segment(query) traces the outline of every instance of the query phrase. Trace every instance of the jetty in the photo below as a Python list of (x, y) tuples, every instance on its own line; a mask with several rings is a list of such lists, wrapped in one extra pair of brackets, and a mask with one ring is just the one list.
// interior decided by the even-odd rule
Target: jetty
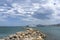
[(46, 35), (39, 31), (31, 28), (28, 28), (24, 31), (16, 32), (16, 33), (8, 36), (2, 39), (0, 39), (1, 40), (45, 40), (43, 39), (47, 36)]

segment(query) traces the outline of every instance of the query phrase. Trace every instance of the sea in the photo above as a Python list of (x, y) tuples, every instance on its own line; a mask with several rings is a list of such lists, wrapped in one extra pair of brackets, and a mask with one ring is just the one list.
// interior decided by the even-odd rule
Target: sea
[[(32, 28), (40, 31), (44, 33), (46, 36), (45, 40), (60, 40), (60, 27), (56, 27), (53, 26), (49, 27), (30, 27)], [(7, 37), (7, 36), (15, 33), (21, 31), (25, 31), (27, 29), (24, 29), (28, 27), (0, 27), (0, 38)]]

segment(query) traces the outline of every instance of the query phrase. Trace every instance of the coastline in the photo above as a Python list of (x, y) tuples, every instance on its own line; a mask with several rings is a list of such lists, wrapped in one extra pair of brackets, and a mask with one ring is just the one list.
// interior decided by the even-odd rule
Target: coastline
[(37, 30), (31, 28), (27, 28), (27, 30), (25, 31), (20, 32), (22, 31), (18, 32), (16, 32), (16, 33), (8, 36), (2, 39), (0, 39), (1, 40), (44, 40), (45, 36), (46, 38), (45, 34), (44, 34), (41, 32)]
[[(46, 36), (45, 40), (51, 40), (49, 39), (54, 40), (60, 40), (59, 36), (60, 38), (60, 27), (56, 27), (52, 26), (53, 27), (34, 27), (33, 29), (37, 30), (45, 34)], [(12, 27), (14, 28), (10, 27), (5, 27), (7, 28), (4, 27), (2, 28), (0, 28), (0, 39), (1, 39), (8, 36), (12, 34), (16, 34), (14, 33), (24, 31), (26, 30), (26, 28), (24, 29), (21, 27)], [(31, 26), (30, 28), (32, 28)]]

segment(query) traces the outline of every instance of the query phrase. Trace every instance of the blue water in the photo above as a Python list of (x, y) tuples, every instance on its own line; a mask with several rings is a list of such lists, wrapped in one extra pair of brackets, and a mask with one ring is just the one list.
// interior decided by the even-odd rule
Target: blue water
[[(34, 29), (37, 29), (46, 34), (46, 40), (60, 40), (60, 27), (34, 27)], [(22, 27), (0, 27), (0, 38), (4, 37), (9, 35), (20, 31), (22, 31), (26, 30)]]

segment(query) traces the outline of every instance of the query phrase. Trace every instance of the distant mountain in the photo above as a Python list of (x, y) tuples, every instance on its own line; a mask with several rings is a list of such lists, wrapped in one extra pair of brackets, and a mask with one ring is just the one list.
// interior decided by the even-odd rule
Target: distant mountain
[(51, 26), (55, 26), (59, 27), (60, 25), (60, 24), (56, 24), (48, 25), (43, 25), (39, 24), (35, 26), (38, 27), (44, 27)]
[(35, 26), (37, 27), (45, 27), (45, 25), (38, 24), (38, 25)]
[(48, 25), (36, 24), (38, 25), (27, 25), (24, 27), (50, 27), (55, 26), (56, 27), (60, 27), (60, 24), (56, 24)]
[(51, 26), (60, 26), (60, 24), (54, 24), (52, 25), (48, 25)]

